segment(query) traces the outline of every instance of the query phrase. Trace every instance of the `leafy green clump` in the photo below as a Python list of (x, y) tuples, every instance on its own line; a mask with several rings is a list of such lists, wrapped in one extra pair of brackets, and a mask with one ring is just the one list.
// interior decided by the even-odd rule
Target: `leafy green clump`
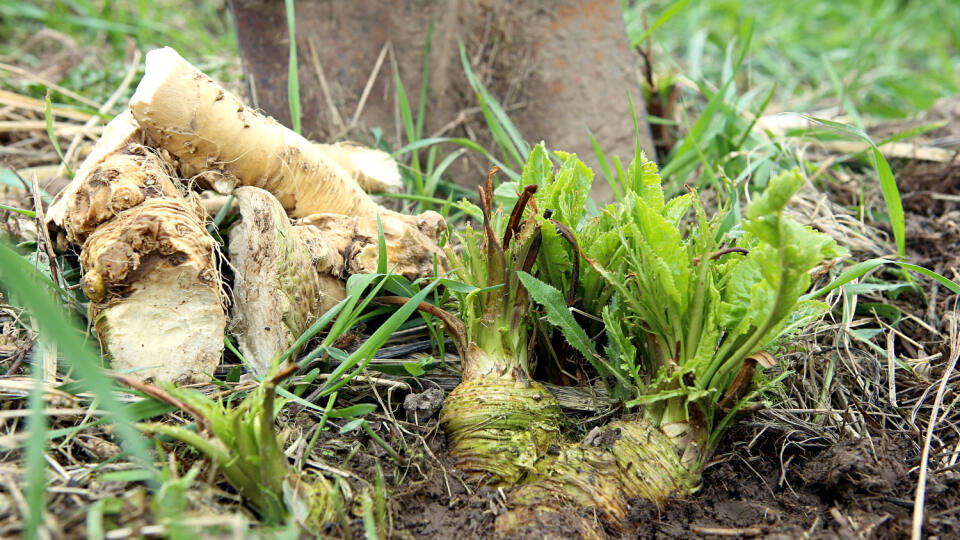
[[(643, 415), (662, 427), (672, 425), (706, 451), (714, 446), (734, 413), (746, 404), (757, 362), (768, 363), (770, 357), (755, 355), (775, 343), (800, 318), (818, 313), (823, 305), (800, 299), (810, 286), (809, 272), (823, 261), (844, 253), (830, 237), (793, 221), (783, 211), (804, 180), (797, 170), (780, 173), (746, 208), (743, 222), (723, 230), (726, 208), (709, 220), (695, 191), (665, 202), (655, 166), (640, 155), (627, 171), (623, 205), (606, 207), (602, 215), (585, 226), (580, 240), (595, 264), (586, 271), (599, 273), (615, 292), (611, 303), (603, 308), (610, 372), (616, 379), (620, 396), (631, 396), (627, 405), (643, 405)], [(692, 224), (684, 216), (693, 208)]]

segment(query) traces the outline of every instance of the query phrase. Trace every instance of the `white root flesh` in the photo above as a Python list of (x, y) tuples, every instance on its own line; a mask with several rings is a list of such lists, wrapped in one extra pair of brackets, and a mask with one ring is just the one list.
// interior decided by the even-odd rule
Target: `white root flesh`
[(89, 315), (115, 370), (133, 370), (132, 375), (141, 379), (186, 383), (203, 381), (213, 374), (221, 358), (226, 320), (216, 263), (214, 242), (206, 230), (195, 206), (191, 207), (183, 199), (149, 199), (98, 227), (84, 243), (80, 259), (84, 274), (81, 285), (90, 300)]
[(399, 193), (403, 191), (403, 184), (398, 164), (390, 155), (383, 151), (348, 142), (330, 144), (314, 144), (322, 153), (342, 167), (355, 182), (367, 193)]
[(172, 48), (162, 48), (147, 53), (145, 74), (130, 102), (130, 108), (137, 121), (157, 144), (182, 160), (184, 175), (197, 174), (222, 193), (229, 193), (235, 186), (250, 185), (262, 188), (274, 194), (291, 216), (300, 217), (319, 212), (331, 212), (349, 215), (375, 215), (379, 208), (335, 161), (327, 157), (309, 141), (275, 121), (244, 105), (240, 99), (220, 86), (185, 60)]

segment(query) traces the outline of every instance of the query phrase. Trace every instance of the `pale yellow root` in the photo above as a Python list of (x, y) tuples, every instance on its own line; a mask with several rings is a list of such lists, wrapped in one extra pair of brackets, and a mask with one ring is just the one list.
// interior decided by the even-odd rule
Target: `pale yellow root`
[(60, 194), (47, 213), (48, 226), (56, 232), (58, 247), (82, 246), (80, 257), (83, 290), (90, 300), (89, 315), (115, 370), (133, 370), (134, 377), (179, 382), (197, 381), (212, 373), (221, 359), (223, 333), (226, 321), (220, 287), (220, 277), (215, 266), (214, 242), (204, 227), (202, 210), (193, 198), (185, 198), (171, 174), (171, 165), (145, 144), (145, 135), (127, 111), (113, 119), (68, 186)]
[(287, 217), (281, 205), (270, 193), (256, 187), (240, 187), (234, 193), (242, 218), (230, 230), (230, 260), (235, 273), (232, 332), (236, 335), (241, 353), (252, 370), (260, 374), (266, 373), (276, 357), (288, 349), (300, 334), (334, 305), (345, 297), (345, 283), (339, 277), (344, 267), (342, 255), (330, 247), (317, 229), (309, 226), (294, 226)]
[[(363, 190), (354, 178), (375, 167), (356, 163), (342, 152), (350, 147), (320, 148), (291, 130), (245, 106), (239, 98), (222, 88), (168, 47), (147, 53), (145, 74), (130, 102), (131, 111), (138, 123), (156, 144), (178, 158), (182, 174), (204, 180), (223, 194), (240, 185), (260, 187), (270, 192), (278, 199), (289, 216), (299, 218), (322, 213), (356, 217), (362, 231), (376, 230), (376, 216), (381, 213), (396, 238), (404, 238), (402, 246), (414, 246), (418, 252), (430, 251), (430, 258), (437, 257), (440, 271), (446, 268), (445, 254), (437, 247), (438, 235), (432, 231), (445, 228), (442, 218), (434, 212), (413, 216), (389, 212), (374, 202)], [(347, 171), (338, 161), (351, 165)]]
[(390, 155), (383, 151), (347, 142), (331, 144), (314, 144), (318, 149), (327, 157), (342, 167), (355, 182), (367, 193), (399, 193), (404, 189), (398, 164)]
[(113, 370), (136, 370), (131, 374), (139, 378), (185, 383), (205, 380), (213, 373), (221, 358), (225, 317), (213, 241), (204, 226), (196, 205), (190, 205), (182, 198), (160, 199), (148, 199), (101, 225), (86, 240), (79, 260), (85, 273), (81, 285), (90, 300), (89, 315), (111, 359)]
[[(388, 270), (412, 280), (433, 275), (435, 267), (440, 274), (448, 269), (447, 257), (437, 246), (445, 227), (442, 217), (434, 212), (425, 212), (417, 216), (409, 216), (385, 210), (379, 215), (386, 245)], [(323, 232), (327, 243), (343, 254), (348, 274), (377, 272), (379, 253), (377, 220), (332, 214), (314, 214), (297, 221), (298, 224), (315, 226)], [(416, 222), (411, 222), (410, 217), (417, 217)]]
[(328, 158), (309, 141), (270, 118), (264, 116), (245, 106), (239, 98), (215, 83), (169, 47), (147, 53), (145, 74), (130, 102), (130, 108), (137, 121), (157, 144), (182, 160), (185, 175), (198, 174), (220, 192), (227, 193), (239, 184), (257, 186), (274, 194), (291, 216), (298, 217), (320, 212), (330, 212), (356, 216), (377, 214), (379, 208), (335, 161)]
[(101, 224), (111, 219), (121, 212), (139, 204), (148, 198), (159, 197), (181, 198), (181, 194), (170, 178), (168, 169), (161, 160), (146, 156), (152, 152), (144, 146), (144, 134), (128, 111), (119, 115), (109, 122), (97, 144), (78, 169), (73, 180), (59, 195), (46, 214), (47, 222), (60, 234), (59, 247), (65, 249), (70, 244), (81, 244)]

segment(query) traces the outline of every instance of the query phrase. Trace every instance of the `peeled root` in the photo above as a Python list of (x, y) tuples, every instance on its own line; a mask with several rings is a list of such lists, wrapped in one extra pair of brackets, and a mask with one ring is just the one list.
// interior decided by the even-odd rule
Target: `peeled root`
[(273, 193), (292, 217), (299, 217), (322, 212), (328, 212), (354, 216), (374, 216), (381, 209), (336, 161), (326, 156), (323, 151), (295, 132), (245, 106), (239, 98), (215, 83), (169, 47), (147, 53), (145, 74), (130, 102), (132, 112), (137, 121), (157, 144), (182, 160), (185, 175), (198, 174), (221, 193), (229, 193), (235, 186), (248, 185), (259, 187)]
[[(553, 515), (569, 513), (570, 508), (596, 509), (610, 527), (618, 531), (627, 513), (629, 500), (643, 498), (660, 505), (671, 495), (688, 495), (699, 487), (699, 471), (694, 472), (682, 464), (679, 451), (674, 441), (654, 426), (640, 419), (613, 422), (605, 426), (600, 433), (560, 452), (555, 459), (538, 464), (542, 476), (539, 480), (520, 487), (511, 494), (513, 509), (497, 518), (496, 529), (499, 535), (515, 535), (527, 524), (549, 519)], [(591, 530), (598, 532), (597, 525), (585, 519), (580, 528), (585, 536), (592, 536)]]
[(446, 397), (440, 418), (449, 437), (451, 454), (457, 459), (457, 466), (466, 473), (483, 477), (494, 484), (513, 485), (534, 469), (535, 463), (550, 452), (556, 452), (564, 443), (560, 428), (565, 421), (556, 398), (537, 382), (527, 385), (504, 378), (491, 377), (462, 382)]
[(241, 187), (234, 192), (242, 218), (230, 230), (230, 260), (235, 272), (233, 312), (233, 332), (237, 337), (241, 353), (255, 372), (263, 374), (268, 371), (273, 360), (291, 346), (299, 335), (328, 310), (345, 297), (345, 283), (337, 277), (343, 272), (343, 255), (330, 247), (319, 231), (309, 226), (293, 226), (280, 204), (269, 192), (253, 187)]
[(332, 212), (350, 215), (375, 215), (379, 208), (334, 160), (330, 159), (302, 136), (245, 106), (239, 98), (215, 83), (169, 47), (147, 53), (145, 74), (129, 104), (134, 117), (155, 142), (180, 159), (185, 176), (199, 175), (221, 193), (229, 193), (235, 186), (248, 185), (262, 188), (274, 194), (292, 216), (299, 217), (320, 212)]
[(215, 266), (214, 242), (205, 229), (198, 210), (182, 199), (148, 199), (101, 225), (86, 240), (79, 260), (84, 271), (82, 286), (90, 301), (89, 315), (116, 370), (136, 369), (131, 375), (142, 378), (184, 383), (206, 380), (220, 362), (223, 345), (222, 337), (226, 323), (221, 295), (219, 274)]

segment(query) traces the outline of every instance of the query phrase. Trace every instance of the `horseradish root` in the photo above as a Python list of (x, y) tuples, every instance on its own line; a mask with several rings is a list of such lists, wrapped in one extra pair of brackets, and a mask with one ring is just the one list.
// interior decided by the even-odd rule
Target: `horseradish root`
[(204, 226), (197, 209), (181, 198), (164, 199), (154, 198), (121, 213), (96, 229), (85, 242), (79, 259), (84, 272), (82, 288), (90, 299), (89, 315), (111, 359), (113, 370), (137, 369), (132, 374), (140, 378), (186, 383), (203, 380), (213, 373), (221, 358), (225, 317), (213, 241)]
[(269, 193), (256, 187), (241, 187), (234, 191), (242, 219), (230, 229), (230, 260), (235, 272), (233, 303), (233, 332), (237, 337), (240, 350), (248, 364), (256, 373), (264, 374), (268, 371), (274, 358), (291, 346), (298, 336), (323, 314), (345, 297), (345, 284), (339, 277), (344, 267), (343, 256), (328, 244), (319, 230), (311, 226), (293, 226), (279, 202)]
[(78, 170), (73, 180), (59, 195), (57, 201), (48, 209), (47, 220), (66, 235), (58, 240), (64, 250), (70, 244), (81, 244), (101, 224), (117, 215), (121, 211), (131, 208), (152, 197), (181, 198), (181, 194), (170, 178), (167, 166), (144, 145), (144, 135), (129, 112), (124, 112), (116, 117), (106, 126), (100, 139)]
[[(315, 214), (336, 214), (356, 218), (357, 231), (375, 237), (378, 214), (386, 231), (403, 242), (395, 249), (414, 249), (418, 254), (414, 258), (427, 258), (432, 273), (434, 257), (440, 270), (446, 269), (446, 256), (437, 246), (440, 231), (446, 229), (443, 220), (435, 211), (412, 216), (388, 211), (374, 202), (355, 179), (363, 176), (365, 183), (376, 176), (370, 171), (383, 166), (382, 160), (373, 159), (374, 167), (358, 152), (346, 153), (350, 146), (315, 145), (293, 131), (245, 106), (240, 99), (221, 87), (168, 47), (147, 53), (145, 74), (130, 102), (132, 115), (155, 143), (179, 159), (182, 175), (204, 180), (220, 192), (227, 193), (238, 186), (255, 186), (272, 193), (290, 217), (301, 218)], [(423, 264), (416, 264), (418, 278), (427, 269)], [(408, 256), (387, 252), (399, 262)]]
[[(437, 245), (446, 227), (443, 217), (434, 212), (425, 212), (417, 216), (408, 216), (384, 209), (379, 215), (386, 246), (388, 270), (412, 280), (433, 275), (435, 269), (440, 272), (447, 270), (447, 258)], [(297, 221), (298, 224), (313, 226), (324, 232), (325, 237), (332, 247), (344, 255), (346, 270), (349, 274), (377, 272), (379, 250), (377, 220), (333, 214), (314, 214)]]
[(212, 239), (204, 227), (202, 209), (191, 199), (184, 198), (170, 174), (170, 166), (145, 144), (144, 135), (128, 113), (121, 114), (108, 124), (103, 135), (74, 178), (50, 209), (48, 221), (59, 231), (58, 242), (63, 247), (81, 245), (80, 262), (83, 272), (81, 284), (89, 300), (89, 315), (115, 370), (134, 370), (132, 374), (138, 378), (182, 382), (200, 381), (213, 372), (220, 360), (225, 317)]
[(400, 193), (403, 189), (402, 179), (397, 163), (390, 155), (383, 151), (351, 143), (315, 144), (315, 146), (327, 157), (342, 167), (355, 182), (367, 193)]

